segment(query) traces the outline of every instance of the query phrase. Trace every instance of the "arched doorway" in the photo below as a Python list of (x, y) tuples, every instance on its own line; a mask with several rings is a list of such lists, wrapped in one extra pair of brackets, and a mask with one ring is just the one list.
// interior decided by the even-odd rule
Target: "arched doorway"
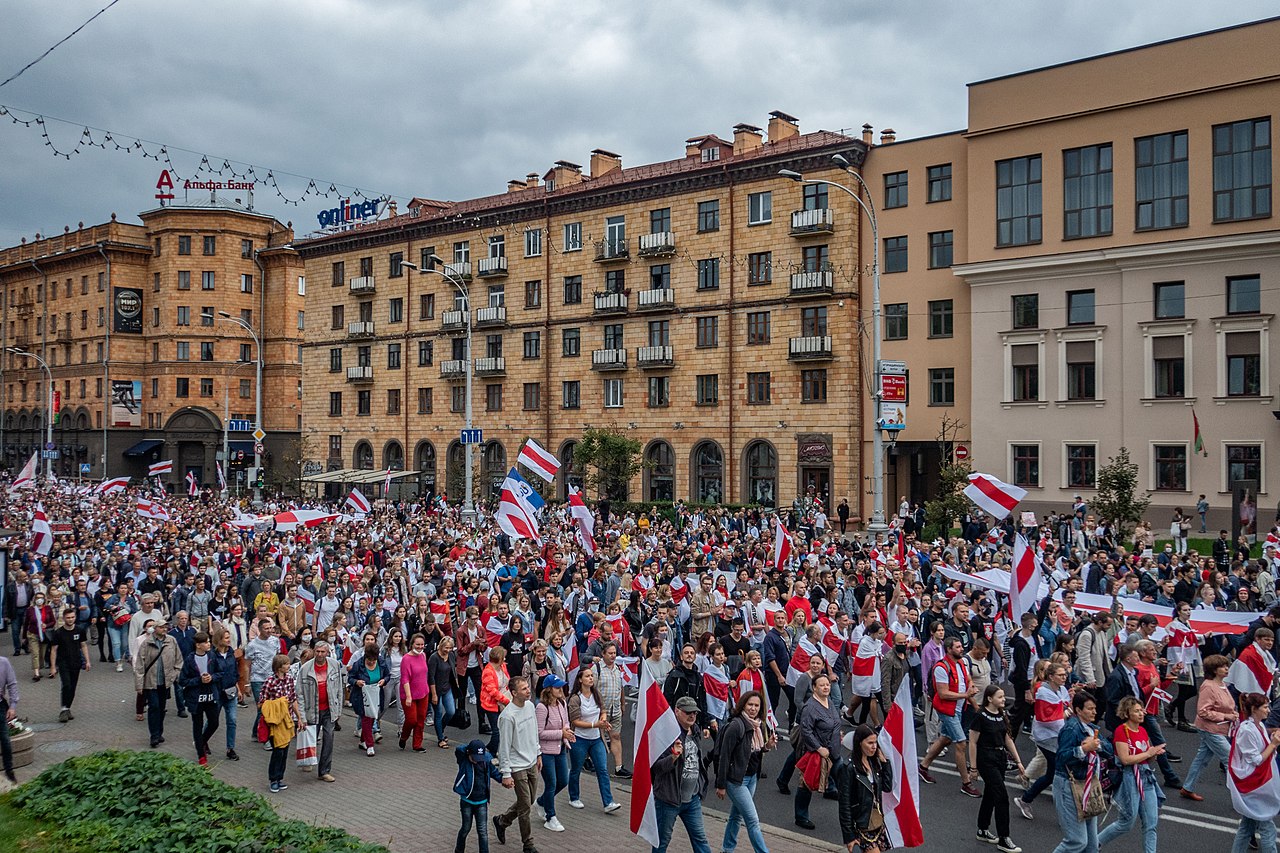
[(419, 472), (419, 494), (424, 496), (429, 500), (434, 498), (436, 491), (436, 450), (430, 441), (422, 440), (416, 445), (414, 453), (414, 469)]
[(751, 443), (744, 449), (743, 462), (743, 502), (775, 507), (777, 498), (777, 475), (778, 461), (776, 451), (768, 441), (758, 440)]
[(446, 493), (451, 503), (461, 506), (465, 499), (465, 447), (455, 439), (448, 447), (446, 455), (446, 478), (445, 483)]
[(403, 447), (398, 440), (391, 440), (384, 447), (382, 456), (383, 462), (382, 466), (383, 470), (399, 471), (404, 470), (404, 452)]
[(373, 470), (374, 466), (374, 453), (371, 445), (368, 441), (360, 440), (355, 446), (353, 452), (353, 468), (360, 470)]
[(478, 491), (483, 495), (496, 499), (501, 491), (501, 487), (507, 473), (507, 466), (505, 449), (501, 443), (495, 440), (485, 444), (482, 453), (482, 470), (483, 484)]
[(697, 444), (691, 453), (691, 499), (696, 503), (717, 504), (724, 502), (724, 477), (723, 454), (719, 445), (707, 439)]
[(198, 483), (203, 486), (216, 484), (215, 453), (221, 446), (223, 431), (222, 419), (204, 407), (190, 406), (176, 411), (164, 426), (164, 444), (132, 457), (140, 477), (146, 472), (148, 463), (165, 458), (164, 454), (174, 461), (174, 472), (162, 478), (165, 482), (181, 485), (188, 474), (194, 474)]
[(671, 446), (666, 440), (656, 440), (651, 443), (645, 452), (646, 467), (644, 473), (646, 501), (674, 501), (675, 454)]
[(568, 487), (572, 485), (581, 492), (583, 488), (585, 467), (574, 462), (574, 455), (578, 442), (571, 440), (563, 443), (560, 448), (558, 457), (562, 463), (557, 479), (558, 500), (563, 501), (568, 501)]

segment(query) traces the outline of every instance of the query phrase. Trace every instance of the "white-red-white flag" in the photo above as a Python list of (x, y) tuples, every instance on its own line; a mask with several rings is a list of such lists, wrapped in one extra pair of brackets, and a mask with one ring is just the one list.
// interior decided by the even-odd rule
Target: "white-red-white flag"
[(139, 516), (154, 520), (169, 521), (171, 517), (167, 509), (157, 502), (151, 500), (144, 497), (139, 497), (136, 506), (136, 511)]
[(577, 538), (587, 556), (591, 556), (595, 553), (594, 530), (594, 516), (583, 500), (579, 491), (573, 485), (568, 488), (568, 499), (571, 515), (575, 524)]
[(155, 477), (165, 473), (171, 472), (173, 468), (173, 464), (172, 460), (163, 460), (149, 465), (148, 477)]
[(910, 681), (904, 678), (892, 706), (888, 709), (884, 724), (878, 737), (879, 748), (887, 758), (892, 769), (892, 787), (881, 793), (882, 807), (887, 832), (893, 848), (910, 848), (922, 846), (924, 839), (919, 810), (919, 776)]
[(764, 707), (765, 717), (771, 729), (777, 729), (778, 722), (768, 697), (763, 678), (763, 670), (743, 669), (736, 681), (734, 699), (735, 703), (748, 692), (755, 691), (761, 694)]
[(227, 491), (227, 484), (223, 467), (221, 462), (215, 462), (215, 468), (219, 485), (219, 489), (223, 491)]
[(1256, 643), (1252, 643), (1243, 650), (1231, 665), (1224, 680), (1227, 685), (1235, 687), (1239, 694), (1252, 693), (1259, 693), (1269, 697), (1277, 666), (1273, 657), (1269, 652), (1260, 651)]
[(387, 467), (384, 483), (384, 498), (389, 498), (390, 490), (392, 482), (392, 471), (390, 467)]
[(661, 687), (653, 678), (648, 668), (642, 665), (640, 669), (640, 687), (637, 700), (633, 757), (633, 771), (630, 822), (630, 831), (646, 840), (653, 848), (659, 845), (658, 827), (652, 787), (652, 765), (668, 753), (680, 735), (680, 725), (662, 693)]
[(969, 484), (963, 491), (970, 500), (986, 512), (997, 519), (1005, 519), (1027, 493), (1025, 489), (1003, 482), (989, 474), (973, 473), (968, 476)]
[(38, 454), (34, 452), (31, 457), (21, 470), (9, 487), (9, 492), (12, 493), (20, 489), (34, 485), (36, 473)]
[(41, 503), (37, 503), (33, 516), (32, 527), (31, 550), (42, 556), (47, 556), (50, 552), (53, 538), (48, 518)]
[(525, 443), (518, 455), (517, 461), (548, 483), (553, 482), (560, 468), (561, 464), (558, 459), (540, 446), (537, 442), (530, 438)]
[(199, 493), (199, 487), (197, 479), (193, 471), (189, 471), (185, 478), (188, 488), (188, 493), (190, 497), (196, 497)]
[(1034, 610), (1042, 579), (1042, 572), (1039, 561), (1022, 533), (1017, 533), (1015, 540), (1009, 590), (1011, 611), (1011, 618), (1016, 625), (1024, 613)]
[(108, 495), (117, 492), (124, 491), (128, 485), (129, 481), (129, 477), (117, 477), (102, 481), (95, 489), (95, 493), (101, 495)]
[(368, 499), (362, 494), (358, 488), (353, 487), (344, 504), (344, 507), (348, 507), (357, 513), (369, 513), (371, 509), (371, 505)]
[(859, 643), (851, 665), (852, 672), (851, 687), (853, 694), (862, 697), (868, 697), (878, 692), (881, 684), (881, 655), (884, 644), (879, 638), (864, 634)]
[(802, 636), (797, 644), (790, 661), (786, 675), (786, 683), (793, 687), (800, 676), (807, 672), (811, 658), (820, 653), (819, 649), (810, 642), (807, 637)]
[(792, 548), (791, 536), (782, 523), (780, 515), (775, 515), (775, 537), (773, 553), (773, 565), (780, 570), (790, 556)]
[(730, 681), (727, 673), (720, 667), (708, 662), (702, 666), (702, 677), (706, 700), (706, 711), (715, 720), (727, 719), (730, 700)]

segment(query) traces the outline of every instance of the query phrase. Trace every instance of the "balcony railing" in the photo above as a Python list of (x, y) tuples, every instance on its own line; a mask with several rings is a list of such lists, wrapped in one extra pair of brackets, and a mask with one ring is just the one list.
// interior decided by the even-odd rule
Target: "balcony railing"
[(655, 289), (638, 291), (638, 298), (637, 311), (654, 311), (666, 309), (673, 309), (675, 305), (675, 298), (674, 289), (670, 288)]
[(508, 275), (507, 258), (504, 256), (481, 258), (478, 262), (478, 275), (482, 278), (487, 278), (502, 277)]
[(653, 368), (670, 367), (674, 365), (673, 347), (669, 345), (663, 346), (643, 346), (637, 348), (637, 365), (641, 368)]
[(477, 309), (474, 324), (478, 328), (490, 327), (503, 325), (507, 322), (506, 306), (492, 306)]
[(830, 335), (817, 335), (813, 336), (790, 337), (789, 342), (789, 359), (797, 361), (808, 361), (829, 360), (833, 357), (832, 352), (832, 339)]
[(441, 363), (441, 377), (447, 379), (455, 379), (464, 378), (466, 374), (466, 360), (446, 360)]
[(442, 328), (446, 331), (456, 331), (465, 330), (467, 325), (467, 315), (465, 311), (461, 310), (443, 310), (441, 316)]
[(790, 232), (792, 236), (804, 236), (816, 234), (829, 234), (834, 232), (834, 210), (829, 208), (820, 208), (794, 211), (791, 216), (791, 223)]
[(471, 265), (470, 261), (459, 261), (461, 262), (447, 263), (442, 266), (442, 273), (447, 277), (453, 277), (468, 280), (472, 277)]
[(819, 296), (832, 294), (834, 287), (832, 271), (815, 271), (792, 273), (790, 283), (790, 295), (795, 296)]
[(56, 340), (61, 343), (70, 343), (73, 339), (73, 330), (70, 328), (64, 328), (56, 331)]
[(629, 305), (628, 293), (620, 291), (609, 291), (611, 292), (595, 293), (594, 298), (594, 314), (599, 315), (624, 314), (628, 311)]
[(603, 263), (628, 260), (630, 255), (628, 242), (625, 238), (616, 240), (606, 239), (595, 242), (595, 261)]
[(478, 376), (500, 376), (505, 374), (505, 357), (482, 357), (475, 360), (475, 374)]
[(676, 252), (675, 233), (668, 231), (639, 235), (639, 256), (644, 257), (656, 257), (672, 255)]
[(371, 321), (360, 321), (358, 322), (353, 322), (348, 325), (348, 334), (352, 337), (373, 337), (375, 334), (375, 324)]
[(602, 371), (623, 370), (627, 369), (627, 349), (601, 349), (592, 351), (592, 369)]
[(375, 292), (376, 288), (374, 275), (354, 277), (349, 280), (349, 292), (352, 294), (363, 294)]
[(346, 369), (347, 382), (368, 382), (373, 380), (373, 370), (371, 366), (353, 366)]

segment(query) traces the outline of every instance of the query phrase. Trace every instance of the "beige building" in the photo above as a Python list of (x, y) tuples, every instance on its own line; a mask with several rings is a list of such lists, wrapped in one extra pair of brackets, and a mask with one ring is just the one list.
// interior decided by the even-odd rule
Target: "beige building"
[[(215, 198), (188, 201), (140, 213), (141, 225), (116, 221), (77, 229), (0, 250), (0, 297), (4, 310), (0, 383), (5, 398), (0, 442), (6, 466), (16, 469), (44, 445), (48, 386), (39, 362), (7, 351), (18, 347), (48, 363), (59, 411), (54, 426), (55, 472), (61, 477), (145, 476), (149, 463), (172, 458), (175, 468), (164, 480), (177, 487), (190, 470), (204, 486), (217, 484), (215, 461), (222, 450), (225, 419), (254, 421), (256, 399), (254, 338), (221, 313), (250, 326), (264, 343), (263, 404), (267, 481), (296, 480), (301, 397), (299, 354), (304, 325), (302, 264), (291, 247), (292, 229), (233, 200)], [(230, 433), (232, 458), (227, 472), (232, 481), (253, 462), (253, 438), (247, 430)]]

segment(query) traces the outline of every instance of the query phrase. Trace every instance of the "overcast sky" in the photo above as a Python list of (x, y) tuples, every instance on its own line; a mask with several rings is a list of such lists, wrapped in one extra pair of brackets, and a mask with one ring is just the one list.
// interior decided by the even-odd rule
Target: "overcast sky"
[[(626, 166), (680, 157), (686, 137), (713, 132), (727, 138), (738, 121), (764, 126), (775, 108), (799, 117), (802, 131), (893, 127), (903, 139), (965, 127), (967, 82), (1266, 17), (1277, 7), (1267, 0), (1135, 2), (1128, 0), (953, 2), (700, 0), (627, 2), (499, 0), (449, 3), (420, 0), (122, 1), (0, 92), (0, 104), (75, 121), (48, 125), (53, 143), (71, 150), (84, 124), (204, 153), (219, 166), (224, 158), (304, 175), (373, 193), (457, 199), (502, 192), (508, 180), (565, 159), (586, 165), (592, 147), (619, 152)], [(106, 220), (113, 211), (129, 222), (152, 205), (159, 165), (140, 156), (93, 149), (68, 161), (53, 156), (38, 131), (0, 120), (0, 245)], [(108, 0), (3, 0), (0, 31), (0, 80), (5, 79), (100, 9)], [(258, 192), (257, 207), (310, 231), (323, 199), (288, 207), (272, 192)], [(179, 172), (193, 173), (200, 157), (172, 151)], [(286, 194), (300, 195), (307, 182), (280, 178)]]

